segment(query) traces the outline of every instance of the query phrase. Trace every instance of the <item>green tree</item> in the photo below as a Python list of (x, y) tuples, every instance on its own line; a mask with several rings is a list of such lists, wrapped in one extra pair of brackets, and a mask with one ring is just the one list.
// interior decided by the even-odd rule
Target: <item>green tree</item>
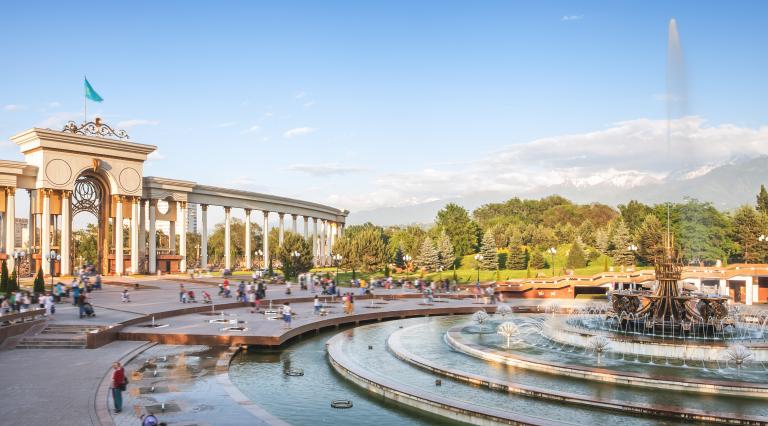
[(41, 267), (38, 271), (36, 278), (34, 279), (33, 288), (33, 292), (36, 294), (41, 294), (45, 292), (45, 283), (42, 269)]
[(569, 252), (566, 263), (566, 267), (571, 269), (582, 268), (587, 266), (587, 261), (586, 256), (582, 248), (582, 245), (579, 239), (575, 239), (573, 243)]
[(619, 205), (618, 208), (621, 213), (621, 217), (622, 219), (629, 229), (631, 235), (636, 235), (637, 231), (640, 227), (648, 214), (652, 214), (653, 210), (650, 206), (639, 202), (635, 200), (632, 200), (625, 205)]
[(427, 236), (423, 241), (421, 247), (417, 256), (416, 255), (415, 263), (418, 268), (422, 268), (429, 271), (434, 271), (438, 269), (440, 265), (440, 261), (439, 254), (431, 238)]
[(380, 270), (385, 265), (387, 258), (386, 248), (380, 231), (373, 228), (368, 228), (352, 234), (352, 237), (347, 233), (334, 244), (333, 252), (342, 255), (341, 267), (352, 270), (354, 279), (356, 271), (373, 272)]
[(456, 255), (460, 257), (475, 252), (480, 231), (479, 226), (470, 218), (466, 209), (454, 203), (450, 203), (437, 213), (436, 226), (447, 234), (454, 248)]
[(630, 232), (623, 220), (619, 219), (614, 224), (611, 241), (612, 250), (612, 257), (615, 265), (632, 265), (634, 262), (634, 253), (628, 249), (631, 242)]
[(9, 278), (8, 285), (8, 293), (13, 292), (18, 290), (19, 288), (17, 280), (17, 274), (15, 268), (11, 273), (10, 280)]
[(407, 254), (413, 257), (417, 255), (423, 240), (427, 234), (423, 228), (413, 225), (404, 228), (398, 227), (391, 227), (384, 231), (384, 235), (387, 236), (387, 250), (389, 259), (393, 259), (397, 256), (397, 251), (401, 250), (401, 256)]
[(759, 214), (750, 205), (744, 205), (737, 209), (733, 215), (733, 238), (738, 246), (741, 260), (746, 263), (754, 263), (762, 261), (764, 257), (759, 240), (759, 236), (765, 232), (764, 216)]
[(200, 257), (199, 249), (201, 251), (201, 235), (197, 233), (188, 232), (186, 242), (187, 264), (188, 268), (192, 268), (199, 267)]
[(761, 184), (759, 193), (757, 196), (757, 203), (756, 207), (758, 211), (764, 214), (768, 214), (768, 192), (765, 187), (765, 186)]
[[(239, 262), (244, 262), (245, 236), (245, 222), (237, 218), (232, 218), (230, 224), (230, 254), (233, 264), (233, 268)], [(209, 236), (208, 243), (208, 253), (209, 263), (223, 265), (225, 254), (225, 223), (220, 223), (215, 225), (214, 230)], [(261, 234), (261, 229), (257, 224), (251, 223), (251, 250), (255, 251), (257, 247), (260, 247), (261, 239), (257, 238), (257, 234)], [(272, 241), (270, 241), (270, 257), (274, 258), (277, 254), (278, 244), (272, 245)], [(187, 254), (196, 253), (196, 246), (191, 252), (188, 237)], [(240, 267), (248, 267), (241, 263)]]
[(498, 268), (498, 258), (497, 249), (493, 235), (493, 233), (489, 230), (484, 234), (481, 245), (480, 252), (482, 259), (480, 262), (481, 268), (487, 270), (493, 270)]
[(448, 236), (443, 230), (439, 236), (437, 242), (437, 249), (439, 257), (440, 264), (444, 270), (447, 270), (454, 266), (456, 258), (453, 245), (452, 245)]
[(529, 267), (535, 269), (544, 269), (550, 267), (546, 259), (542, 253), (538, 250), (534, 250), (530, 258)]
[(638, 250), (638, 256), (643, 264), (649, 265), (653, 264), (656, 259), (661, 257), (664, 253), (663, 236), (665, 231), (661, 222), (654, 214), (647, 215), (637, 232)]
[(397, 267), (402, 269), (406, 267), (405, 263), (403, 251), (398, 247), (396, 250), (394, 258), (394, 262)]
[(7, 263), (5, 259), (2, 260), (2, 265), (0, 268), (0, 294), (8, 294), (9, 278)]
[(528, 252), (527, 248), (522, 247), (518, 246), (513, 246), (509, 248), (509, 254), (506, 267), (513, 270), (526, 270), (528, 263)]
[[(90, 223), (83, 229), (75, 230), (73, 233), (74, 249), (77, 262), (82, 258), (82, 261), (87, 264), (96, 264), (98, 260), (98, 227), (94, 224)], [(75, 265), (79, 267), (83, 265)]]
[(311, 247), (308, 241), (298, 234), (291, 232), (285, 232), (283, 244), (278, 248), (277, 255), (278, 259), (281, 263), (283, 272), (286, 278), (296, 278), (300, 274), (309, 271), (313, 265), (313, 257)]

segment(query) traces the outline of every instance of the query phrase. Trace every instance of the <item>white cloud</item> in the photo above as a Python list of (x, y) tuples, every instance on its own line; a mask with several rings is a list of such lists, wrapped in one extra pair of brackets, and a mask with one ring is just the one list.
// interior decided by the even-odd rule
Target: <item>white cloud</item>
[(156, 150), (149, 154), (147, 158), (149, 161), (153, 161), (162, 160), (166, 158), (159, 150)]
[(80, 122), (83, 118), (83, 112), (57, 112), (40, 122), (35, 125), (35, 127), (42, 128), (47, 128), (59, 130), (69, 121), (76, 121)]
[(117, 127), (125, 129), (129, 129), (138, 126), (147, 125), (151, 126), (155, 126), (159, 124), (159, 121), (152, 120), (138, 119), (133, 119), (129, 120), (124, 120), (117, 123)]
[(638, 119), (615, 123), (603, 129), (591, 132), (554, 136), (507, 146), (474, 159), (447, 165), (435, 165), (416, 171), (382, 174), (373, 179), (371, 190), (359, 194), (332, 195), (329, 200), (336, 205), (343, 205), (354, 210), (412, 205), (436, 199), (448, 199), (486, 192), (513, 196), (553, 186), (564, 185), (585, 188), (608, 185), (623, 188), (630, 188), (667, 179), (689, 179), (704, 174), (713, 168), (739, 158), (768, 155), (768, 126), (756, 128), (741, 127), (729, 124), (709, 125), (702, 118), (693, 116), (672, 121), (670, 126), (671, 142), (667, 142), (667, 120)]
[(566, 15), (561, 17), (561, 21), (578, 21), (583, 19), (584, 17), (583, 13), (582, 15)]
[(21, 105), (13, 104), (8, 104), (3, 107), (3, 110), (8, 111), (17, 111), (26, 109), (26, 107)]
[(309, 127), (300, 127), (298, 128), (294, 128), (284, 132), (283, 137), (287, 139), (308, 135), (316, 132), (316, 129)]
[(307, 93), (303, 91), (298, 91), (294, 96), (295, 99), (301, 99), (307, 96)]
[(246, 129), (241, 132), (242, 134), (253, 133), (259, 132), (261, 128), (259, 125), (254, 125)]
[(304, 101), (303, 107), (308, 109), (315, 105), (315, 101), (310, 101), (312, 100), (305, 102)]
[(341, 175), (358, 172), (366, 170), (365, 168), (354, 166), (345, 166), (333, 163), (328, 164), (296, 164), (288, 166), (285, 170), (301, 172), (315, 176)]

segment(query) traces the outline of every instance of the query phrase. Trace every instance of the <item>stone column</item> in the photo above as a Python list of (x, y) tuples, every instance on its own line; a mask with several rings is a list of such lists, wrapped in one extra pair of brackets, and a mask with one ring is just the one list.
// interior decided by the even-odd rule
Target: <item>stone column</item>
[(116, 200), (116, 215), (113, 230), (115, 237), (115, 253), (116, 275), (122, 275), (124, 271), (124, 252), (123, 229), (123, 209), (122, 207), (123, 197), (118, 195), (119, 196), (115, 196)]
[(319, 243), (318, 242), (319, 256), (319, 263), (321, 266), (325, 266), (325, 253), (326, 243), (325, 239), (326, 231), (326, 220), (321, 220)]
[(262, 249), (263, 253), (263, 268), (268, 269), (270, 264), (269, 243), (269, 226), (268, 221), (269, 211), (263, 211), (263, 226), (262, 230), (263, 236), (262, 235), (263, 245)]
[(137, 197), (131, 197), (131, 223), (130, 228), (131, 232), (130, 247), (131, 269), (131, 274), (138, 274), (139, 272), (140, 257), (139, 240), (140, 228), (139, 224), (140, 210), (140, 199)]
[(204, 204), (201, 204), (201, 223), (202, 227), (201, 232), (201, 245), (200, 264), (202, 269), (207, 269), (208, 265), (207, 251), (208, 245), (207, 215), (207, 211), (208, 205)]
[(187, 249), (186, 245), (187, 231), (187, 204), (184, 200), (180, 202), (177, 202), (177, 207), (180, 211), (181, 217), (181, 230), (179, 246), (179, 254), (181, 255), (180, 266), (180, 272), (185, 273), (187, 269)]
[(42, 189), (43, 201), (43, 206), (41, 230), (41, 259), (43, 274), (46, 275), (51, 274), (50, 266), (50, 262), (45, 260), (45, 257), (50, 254), (51, 247), (50, 242), (50, 225), (51, 221), (50, 206), (50, 189)]
[(147, 253), (146, 242), (147, 244), (147, 209), (148, 201), (140, 198), (138, 200), (138, 210), (139, 220), (137, 232), (138, 232), (138, 241), (139, 261), (134, 270), (135, 273), (148, 272), (141, 268), (141, 264), (146, 259)]
[(297, 215), (295, 214), (291, 214), (292, 218), (292, 232), (294, 233), (298, 233), (297, 228)]
[(345, 224), (344, 223), (340, 223), (339, 226), (339, 238), (343, 237), (343, 233)]
[(27, 251), (30, 256), (30, 258), (36, 244), (36, 231), (35, 216), (32, 208), (34, 201), (34, 194), (32, 189), (27, 190), (29, 195), (29, 205), (30, 207), (28, 217), (28, 249)]
[(753, 290), (753, 280), (752, 276), (745, 276), (745, 281), (746, 299), (745, 303), (748, 305), (752, 305), (756, 298), (754, 297)]
[(306, 216), (304, 216), (304, 223), (303, 236), (305, 240), (307, 239), (309, 234), (308, 232), (308, 228), (309, 218)]
[(157, 200), (153, 199), (149, 199), (149, 245), (148, 266), (150, 274), (156, 274), (157, 270), (157, 249), (156, 226), (156, 218)]
[(729, 294), (728, 288), (727, 285), (727, 280), (723, 279), (719, 279), (719, 294), (722, 296), (728, 296)]
[(337, 225), (335, 222), (331, 222), (330, 225), (329, 245), (329, 255), (331, 251), (332, 252), (336, 241), (337, 231)]
[(282, 246), (284, 239), (284, 213), (278, 213), (279, 217), (279, 245)]
[(61, 275), (68, 275), (72, 273), (71, 258), (71, 227), (72, 223), (71, 210), (71, 191), (62, 191), (62, 222), (61, 241), (60, 245), (61, 249)]
[(252, 263), (251, 242), (250, 238), (251, 232), (251, 209), (244, 209), (245, 213), (245, 239), (244, 243), (245, 247), (245, 265), (247, 269), (252, 269)]
[(15, 260), (12, 255), (15, 249), (15, 188), (6, 188), (5, 192), (6, 198), (5, 230), (5, 243), (6, 249), (8, 270), (13, 272), (15, 264)]
[(316, 264), (319, 264), (319, 252), (318, 245), (319, 241), (318, 236), (318, 218), (312, 218), (313, 222), (312, 243), (312, 251), (314, 259)]
[(225, 258), (225, 268), (231, 270), (231, 243), (230, 239), (231, 223), (231, 207), (224, 207), (225, 215), (225, 240), (224, 244)]

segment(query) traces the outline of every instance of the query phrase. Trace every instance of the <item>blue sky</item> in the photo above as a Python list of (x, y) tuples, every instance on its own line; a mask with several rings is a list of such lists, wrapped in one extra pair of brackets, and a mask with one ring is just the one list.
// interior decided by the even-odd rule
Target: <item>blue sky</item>
[[(667, 21), (676, 17), (687, 64), (688, 113), (697, 117), (680, 125), (723, 145), (735, 137), (734, 149), (705, 149), (697, 168), (737, 155), (747, 138), (751, 156), (765, 153), (768, 31), (765, 27), (766, 1), (642, 1), (415, 2), (411, 1), (149, 2), (81, 2), (68, 4), (27, 1), (3, 4), (0, 16), (0, 140), (33, 126), (55, 127), (82, 116), (82, 78), (85, 73), (105, 102), (89, 105), (89, 111), (128, 129), (134, 141), (158, 145), (159, 152), (146, 167), (145, 174), (292, 196), (331, 204), (354, 211), (465, 195), (496, 178), (483, 172), (485, 163), (510, 177), (497, 189), (513, 196), (517, 188), (540, 184), (513, 174), (524, 172), (559, 179), (598, 179), (631, 172), (641, 179), (653, 179), (667, 173), (648, 164), (622, 164), (621, 156), (601, 162), (575, 161), (589, 156), (589, 152), (567, 152), (573, 142), (598, 139), (598, 144), (616, 145), (612, 134), (626, 135), (628, 121), (654, 134), (665, 114), (664, 104)], [(21, 159), (16, 146), (0, 144), (0, 158)], [(463, 189), (454, 187), (464, 170), (468, 176)], [(554, 163), (535, 153), (561, 155)], [(524, 165), (513, 162), (523, 149)]]

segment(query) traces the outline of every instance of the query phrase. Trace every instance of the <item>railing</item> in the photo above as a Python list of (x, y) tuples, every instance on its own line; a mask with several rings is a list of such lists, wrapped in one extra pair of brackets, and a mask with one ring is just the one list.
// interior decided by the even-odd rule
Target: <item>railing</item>
[(45, 309), (35, 309), (28, 311), (24, 312), (10, 313), (0, 315), (0, 325), (7, 325), (29, 321), (37, 319), (45, 314)]

